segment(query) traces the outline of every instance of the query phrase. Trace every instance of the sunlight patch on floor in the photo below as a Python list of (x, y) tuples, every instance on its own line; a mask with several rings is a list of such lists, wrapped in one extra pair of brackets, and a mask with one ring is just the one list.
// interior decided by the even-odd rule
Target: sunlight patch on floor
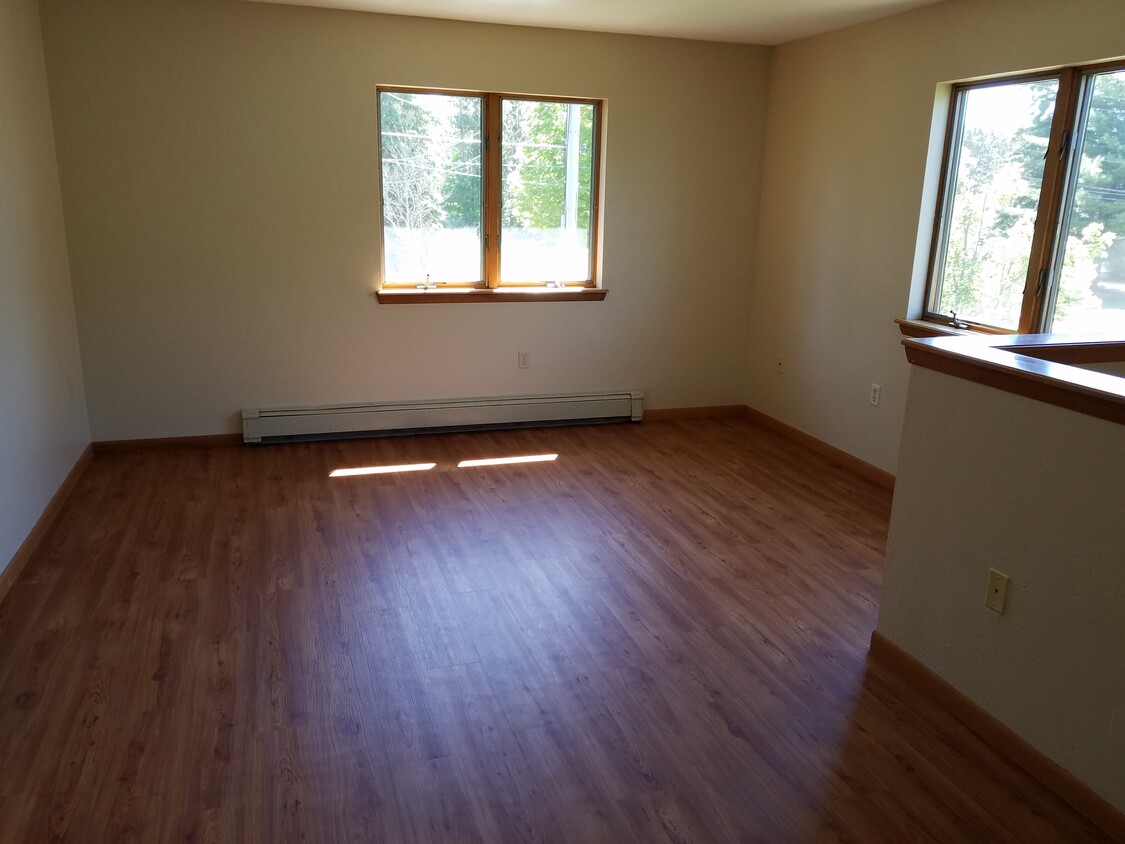
[(385, 466), (377, 466), (337, 469), (329, 473), (331, 478), (407, 472), (427, 471), (435, 468), (436, 463), (420, 463), (418, 464), (409, 464)]
[(488, 466), (543, 462), (548, 462), (556, 460), (558, 456), (557, 454), (543, 454), (537, 455), (469, 460), (464, 460), (458, 463), (458, 468), (464, 468)]

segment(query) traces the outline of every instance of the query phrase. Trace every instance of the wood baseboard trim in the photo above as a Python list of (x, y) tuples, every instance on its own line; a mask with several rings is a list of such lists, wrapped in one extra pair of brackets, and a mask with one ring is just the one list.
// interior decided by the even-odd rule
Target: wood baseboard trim
[(895, 674), (901, 681), (916, 688), (921, 694), (937, 703), (997, 752), (1021, 768), (1117, 841), (1125, 841), (1125, 815), (1072, 774), (1062, 768), (915, 658), (876, 631), (872, 634), (869, 661), (884, 671)]
[(750, 420), (814, 451), (860, 476), (893, 492), (895, 485), (895, 476), (815, 437), (750, 407), (746, 407), (743, 415)]
[(709, 418), (720, 418), (745, 417), (747, 408), (743, 405), (731, 405), (727, 406), (717, 406), (670, 408), (646, 410), (643, 421), (670, 421)]
[(238, 434), (215, 435), (107, 441), (100, 441), (92, 443), (94, 454), (106, 454), (153, 450), (216, 448), (238, 446), (242, 444), (242, 436)]
[(0, 574), (0, 603), (4, 600), (13, 584), (41, 543), (93, 456), (92, 444), (88, 444), (66, 476), (19, 548)]

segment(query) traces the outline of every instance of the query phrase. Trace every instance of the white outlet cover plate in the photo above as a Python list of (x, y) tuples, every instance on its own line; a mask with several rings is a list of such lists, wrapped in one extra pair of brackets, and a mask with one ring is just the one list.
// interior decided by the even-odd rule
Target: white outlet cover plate
[(986, 605), (1001, 615), (1005, 613), (1007, 596), (1010, 583), (1010, 577), (994, 569), (990, 569)]

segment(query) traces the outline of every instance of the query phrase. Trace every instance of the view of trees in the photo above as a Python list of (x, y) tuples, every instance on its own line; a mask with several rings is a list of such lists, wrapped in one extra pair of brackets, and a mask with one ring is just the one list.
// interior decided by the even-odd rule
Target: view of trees
[[(1125, 305), (1125, 288), (1115, 296), (1092, 297), (1091, 281), (1125, 285), (1125, 72), (1095, 76), (1080, 154), (1079, 172), (1067, 234), (1067, 244), (1056, 309), (1054, 329), (1060, 331), (1109, 330), (1125, 328), (1125, 313), (1117, 309)], [(1104, 313), (1091, 315), (1082, 311), (1096, 309)], [(1103, 312), (1110, 307), (1119, 312), (1112, 315)]]
[(483, 159), (482, 102), (480, 98), (384, 91), (380, 95), (380, 121), (384, 227), (385, 279), (389, 282), (421, 282), (431, 275), (433, 280), (468, 282), (481, 280), (482, 165)]
[[(386, 281), (419, 282), (430, 276), (433, 281), (480, 281), (481, 275), (484, 144), (482, 97), (385, 91), (380, 94)], [(589, 277), (589, 235), (594, 157), (594, 107), (589, 105), (505, 98), (502, 111), (501, 272), (503, 280), (584, 280)]]
[[(1073, 209), (1071, 232), (1083, 232), (1091, 225), (1099, 226), (1109, 240), (1116, 242), (1115, 236), (1121, 239), (1119, 246), (1125, 246), (1125, 71), (1096, 76), (1083, 141), (1080, 173)], [(1043, 107), (1038, 105), (1033, 131), (1044, 138), (1049, 131), (1051, 115), (1040, 113)], [(1125, 250), (1118, 248), (1106, 260), (1115, 264), (1115, 273), (1125, 277)]]
[(594, 109), (593, 105), (510, 99), (503, 102), (502, 125), (502, 230), (501, 279), (507, 281), (556, 280), (579, 281), (589, 278), (589, 231), (592, 207)]
[(944, 313), (979, 322), (1013, 329), (1018, 323), (1043, 172), (1047, 137), (1036, 134), (1034, 108), (1040, 97), (1050, 98), (1052, 108), (1057, 82), (1053, 80), (967, 90), (962, 104), (963, 126), (947, 239), (939, 309)]
[[(1017, 328), (1044, 168), (1044, 161), (1058, 87), (1057, 80), (1049, 79), (967, 90), (962, 106), (963, 124), (952, 204), (948, 220), (939, 310), (965, 319), (1008, 328)], [(1095, 313), (1105, 306), (1093, 293), (1090, 285), (1099, 275), (1118, 274), (1125, 277), (1125, 72), (1095, 76), (1081, 162), (1060, 270), (1055, 313), (1056, 326), (1070, 322), (1067, 331), (1107, 323)]]
[[(589, 229), (593, 155), (592, 143), (594, 108), (588, 105), (506, 99), (503, 110), (503, 138), (502, 157), (504, 186), (503, 223), (505, 227), (552, 228), (563, 225), (566, 212), (566, 178), (571, 175), (578, 192), (574, 207), (578, 229)], [(577, 152), (577, 170), (572, 174), (567, 169), (567, 155)], [(576, 135), (568, 146), (567, 131), (572, 130)], [(571, 119), (578, 121), (572, 129)]]

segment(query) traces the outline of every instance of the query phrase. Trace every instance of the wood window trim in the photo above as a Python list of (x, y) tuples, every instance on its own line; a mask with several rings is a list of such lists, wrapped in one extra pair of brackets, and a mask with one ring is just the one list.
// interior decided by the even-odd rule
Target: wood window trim
[(1125, 341), (1118, 337), (1109, 337), (1040, 334), (997, 337), (983, 336), (903, 337), (907, 360), (912, 364), (1119, 424), (1125, 424), (1125, 378), (1096, 371), (1078, 368), (1075, 364), (1092, 364), (1125, 361)]
[(449, 304), (583, 302), (603, 301), (607, 295), (607, 289), (586, 287), (556, 288), (535, 287), (515, 288), (506, 286), (498, 289), (472, 288), (464, 289), (442, 289), (386, 288), (376, 291), (375, 296), (380, 304), (429, 304)]
[(484, 97), (485, 117), (485, 166), (483, 174), (485, 207), (484, 212), (485, 247), (484, 262), (485, 273), (484, 286), (494, 290), (499, 286), (500, 274), (501, 198), (502, 191), (501, 178), (502, 163), (501, 150), (502, 123), (501, 116), (502, 108), (499, 95), (490, 93)]
[(911, 319), (899, 318), (895, 320), (903, 337), (914, 337), (918, 338), (952, 336), (969, 336), (993, 333), (978, 330), (974, 327), (968, 328), (957, 328), (948, 323), (923, 317), (919, 319)]
[[(377, 95), (386, 92), (474, 97), (481, 99), (483, 114), (483, 152), (485, 163), (482, 173), (483, 280), (476, 283), (439, 283), (429, 288), (422, 288), (416, 283), (383, 283), (375, 294), (380, 303), (417, 303), (547, 301), (602, 301), (607, 296), (599, 281), (602, 180), (602, 160), (604, 156), (604, 100), (591, 98), (502, 93), (457, 89), (378, 85)], [(502, 283), (500, 262), (502, 221), (501, 208), (502, 186), (502, 109), (504, 100), (520, 100), (594, 106), (593, 123), (590, 205), (589, 279), (584, 282), (524, 281)], [(533, 296), (524, 295), (526, 291), (535, 291)], [(490, 292), (503, 295), (486, 296)]]
[[(1085, 65), (1064, 67), (1051, 70), (1007, 75), (995, 78), (957, 83), (952, 86), (946, 126), (937, 202), (935, 210), (921, 319), (910, 322), (924, 322), (981, 334), (1004, 335), (1041, 333), (1046, 316), (1050, 285), (1040, 283), (1040, 279), (1051, 272), (1058, 236), (1058, 224), (1065, 200), (1066, 184), (1072, 156), (1077, 153), (1075, 126), (1080, 105), (1081, 88), (1087, 78), (1102, 72), (1125, 69), (1125, 61), (1114, 60)], [(960, 96), (964, 91), (1044, 79), (1059, 79), (1059, 88), (1047, 146), (1043, 181), (1037, 206), (1039, 212), (1033, 234), (1018, 326), (1015, 330), (961, 320), (954, 321), (933, 309), (936, 304), (935, 277), (942, 245), (941, 233), (946, 209), (947, 194), (951, 185), (954, 156), (953, 143), (959, 127), (958, 113)]]

